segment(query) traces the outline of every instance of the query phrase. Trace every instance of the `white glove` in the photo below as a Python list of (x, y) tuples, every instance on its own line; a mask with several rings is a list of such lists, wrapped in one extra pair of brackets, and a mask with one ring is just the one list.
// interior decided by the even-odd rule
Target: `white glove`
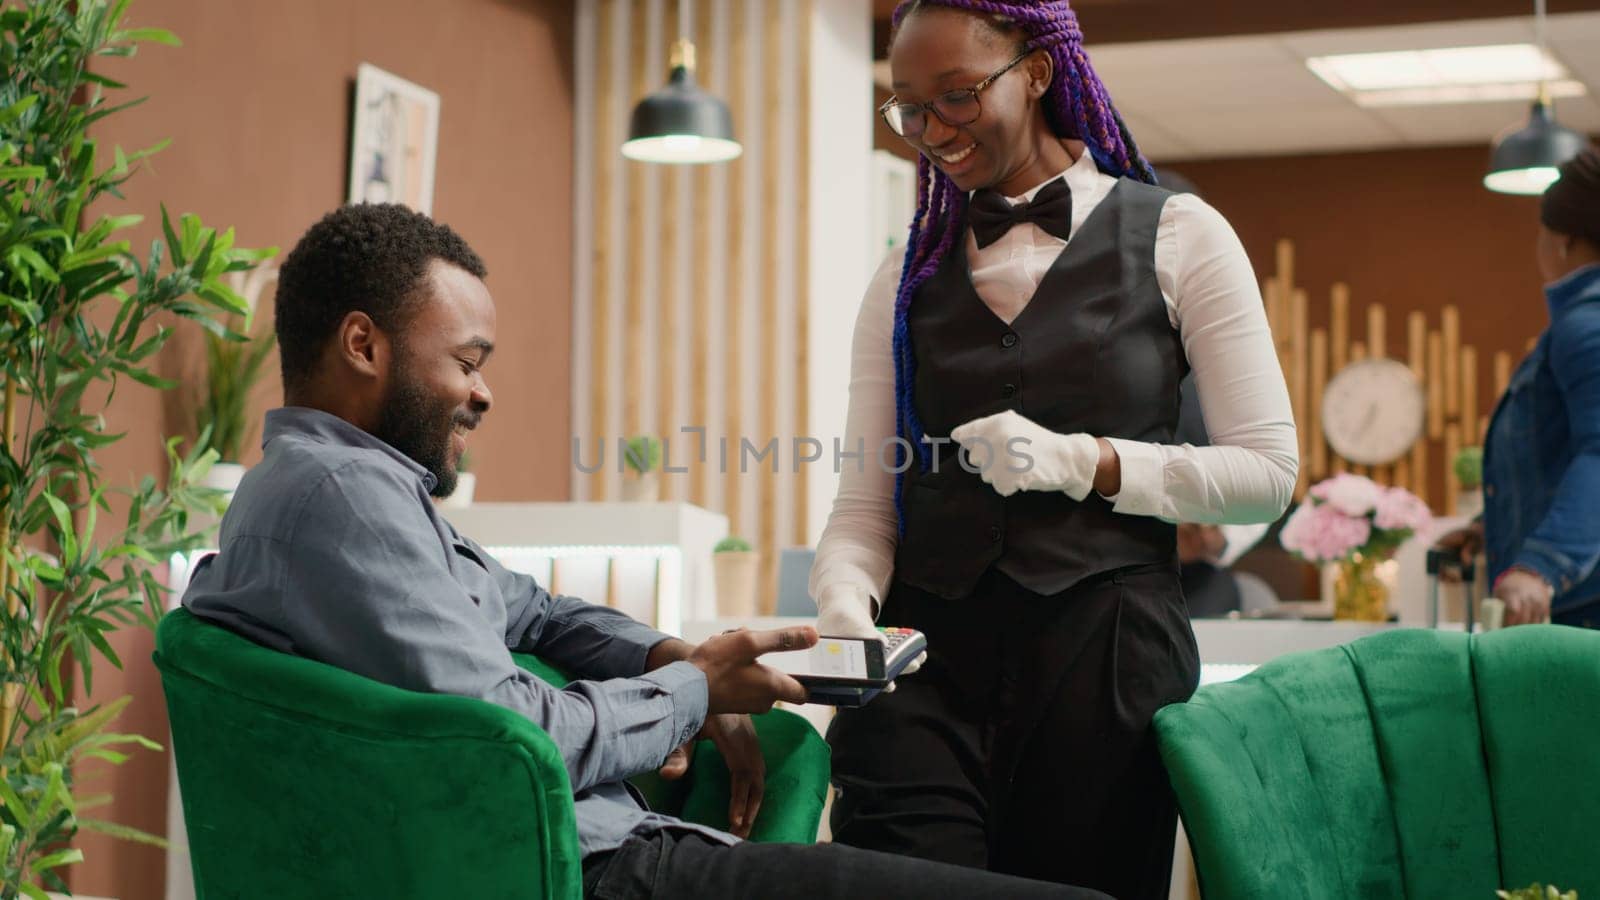
[(968, 451), (973, 465), (981, 467), (980, 477), (1002, 496), (1010, 496), (1018, 491), (1063, 491), (1076, 501), (1082, 501), (1092, 491), (1100, 454), (1098, 442), (1093, 436), (1083, 433), (1064, 435), (1050, 431), (1014, 411), (1008, 411), (967, 422), (952, 431), (951, 437)]
[[(819, 613), (816, 628), (820, 636), (868, 638), (887, 643), (885, 635), (874, 624), (874, 600), (857, 586), (845, 583), (835, 583), (823, 588), (817, 602)], [(922, 653), (899, 674), (908, 675), (918, 671), (926, 659), (926, 653)], [(888, 690), (895, 689), (892, 682)]]
[(819, 635), (840, 637), (881, 638), (882, 634), (875, 626), (872, 600), (859, 587), (846, 583), (836, 583), (825, 586), (817, 600), (819, 613), (816, 627)]

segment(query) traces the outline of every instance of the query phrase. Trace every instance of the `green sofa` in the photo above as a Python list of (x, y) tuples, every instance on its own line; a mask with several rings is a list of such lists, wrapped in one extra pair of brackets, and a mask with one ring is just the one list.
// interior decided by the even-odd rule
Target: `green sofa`
[[(165, 615), (158, 626), (155, 660), (166, 696), (196, 890), (201, 900), (224, 898), (386, 898), (578, 898), (582, 892), (572, 794), (559, 752), (546, 733), (518, 714), (476, 699), (401, 690), (313, 661), (269, 650), (179, 609)], [(807, 721), (777, 710), (755, 719), (768, 766), (765, 799), (751, 838), (761, 841), (814, 842), (829, 778), (828, 748)], [(667, 784), (649, 775), (636, 781), (655, 807), (715, 827), (727, 827), (727, 769), (709, 741), (699, 743), (688, 778)], [(532, 657), (518, 656), (518, 663), (560, 686), (566, 677)]]
[(1421, 630), (1385, 632), (1342, 647), (1281, 657), (1236, 682), (1203, 687), (1188, 703), (1166, 707), (1154, 719), (1159, 745), (1177, 795), (1204, 894), (1209, 898), (1390, 898), (1493, 900), (1495, 889), (1545, 882), (1600, 900), (1600, 633), (1556, 626), (1527, 626), (1477, 636)]

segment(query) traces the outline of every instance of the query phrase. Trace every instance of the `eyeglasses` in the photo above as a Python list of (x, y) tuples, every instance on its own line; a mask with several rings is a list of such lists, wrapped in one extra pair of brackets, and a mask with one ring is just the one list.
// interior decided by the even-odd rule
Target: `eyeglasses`
[(896, 134), (907, 139), (918, 139), (926, 129), (927, 115), (930, 111), (948, 126), (964, 125), (975, 121), (981, 114), (979, 94), (1029, 55), (1030, 51), (1025, 51), (971, 88), (948, 91), (928, 103), (902, 103), (891, 97), (877, 112)]

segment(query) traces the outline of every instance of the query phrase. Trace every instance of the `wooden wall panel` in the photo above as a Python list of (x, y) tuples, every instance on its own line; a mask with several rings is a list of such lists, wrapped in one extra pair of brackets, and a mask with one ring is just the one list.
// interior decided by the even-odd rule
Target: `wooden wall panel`
[(1349, 325), (1351, 294), (1345, 283), (1335, 283), (1329, 292), (1327, 329), (1308, 326), (1306, 292), (1291, 281), (1296, 265), (1294, 243), (1280, 240), (1274, 250), (1279, 271), (1264, 279), (1264, 302), (1300, 432), (1302, 464), (1297, 499), (1303, 496), (1308, 484), (1346, 470), (1371, 477), (1384, 484), (1404, 486), (1432, 505), (1436, 512), (1454, 514), (1459, 489), (1451, 464), (1458, 449), (1482, 443), (1489, 413), (1510, 380), (1512, 365), (1510, 353), (1496, 352), (1491, 373), (1483, 371), (1477, 346), (1462, 344), (1460, 312), (1453, 304), (1442, 307), (1435, 323), (1424, 310), (1394, 310), (1406, 323), (1405, 362), (1424, 389), (1427, 404), (1422, 438), (1401, 458), (1380, 466), (1353, 465), (1327, 446), (1321, 425), (1321, 396), (1328, 380), (1353, 362), (1389, 356), (1388, 332), (1391, 307), (1383, 302), (1366, 305), (1366, 340), (1352, 340)]
[[(624, 160), (619, 153), (633, 105), (666, 82), (668, 53), (681, 29), (675, 0), (578, 0), (598, 22), (595, 46), (577, 60), (579, 75), (595, 85), (592, 108), (577, 113), (590, 119), (593, 138), (592, 253), (578, 263), (588, 267), (590, 293), (575, 300), (589, 306), (589, 334), (575, 352), (588, 355), (588, 378), (573, 384), (574, 402), (588, 411), (592, 434), (583, 435), (582, 459), (591, 465), (604, 441), (606, 471), (573, 475), (574, 499), (619, 500), (623, 483), (616, 471), (618, 440), (643, 434), (668, 439), (671, 465), (688, 473), (664, 476), (662, 499), (682, 499), (729, 515), (731, 531), (753, 542), (764, 555), (764, 601), (770, 604), (780, 549), (806, 540), (805, 477), (792, 464), (797, 427), (807, 416), (806, 297), (807, 173), (810, 0), (692, 0), (689, 27), (697, 48), (697, 81), (729, 104), (746, 155), (730, 163), (681, 170)], [(776, 439), (777, 473), (770, 457), (743, 470), (745, 440), (758, 451)], [(704, 426), (704, 460), (697, 439), (680, 431)]]

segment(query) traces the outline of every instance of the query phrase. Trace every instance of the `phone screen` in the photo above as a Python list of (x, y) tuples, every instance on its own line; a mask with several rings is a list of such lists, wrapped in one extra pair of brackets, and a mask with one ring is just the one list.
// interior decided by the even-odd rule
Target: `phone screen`
[(881, 681), (884, 676), (882, 643), (877, 640), (823, 637), (814, 647), (806, 650), (770, 653), (762, 656), (759, 662), (795, 677), (834, 681)]

